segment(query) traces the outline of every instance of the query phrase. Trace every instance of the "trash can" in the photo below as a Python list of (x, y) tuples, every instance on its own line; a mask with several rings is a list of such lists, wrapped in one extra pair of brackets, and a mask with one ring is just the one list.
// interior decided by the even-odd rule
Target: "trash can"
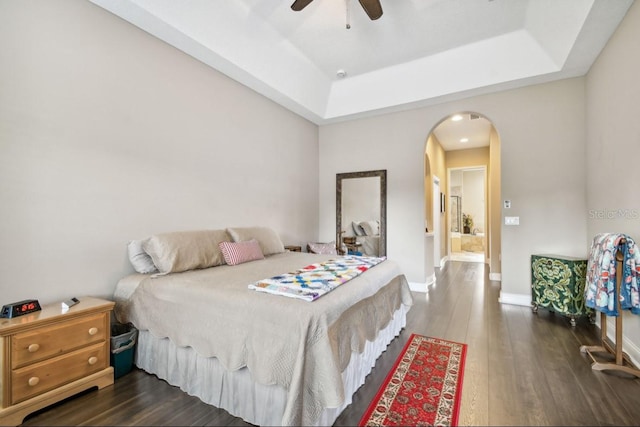
[(135, 352), (135, 347), (137, 340), (138, 331), (132, 324), (126, 324), (116, 323), (111, 325), (111, 348), (110, 363), (114, 370), (114, 380), (128, 373), (132, 370)]

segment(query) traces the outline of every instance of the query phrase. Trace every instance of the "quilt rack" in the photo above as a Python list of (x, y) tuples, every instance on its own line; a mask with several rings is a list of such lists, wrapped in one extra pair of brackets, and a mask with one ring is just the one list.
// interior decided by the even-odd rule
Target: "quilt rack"
[[(618, 316), (616, 316), (615, 339), (613, 343), (607, 338), (607, 316), (604, 312), (600, 311), (601, 345), (592, 346), (584, 345), (580, 346), (580, 351), (588, 354), (592, 361), (592, 369), (600, 371), (608, 370), (621, 371), (634, 376), (640, 378), (640, 370), (635, 367), (627, 353), (622, 351), (622, 312), (619, 298), (622, 278), (624, 255), (619, 249), (616, 253), (616, 300)], [(611, 361), (598, 361), (592, 353), (606, 353), (615, 356), (615, 363)], [(624, 238), (619, 241), (621, 245), (627, 244)]]

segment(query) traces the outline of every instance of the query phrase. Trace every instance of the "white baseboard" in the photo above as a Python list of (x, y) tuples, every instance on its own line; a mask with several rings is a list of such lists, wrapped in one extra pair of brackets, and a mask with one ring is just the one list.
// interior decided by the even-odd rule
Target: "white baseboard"
[(517, 305), (522, 306), (531, 306), (531, 294), (514, 294), (506, 293), (501, 291), (500, 293), (499, 302), (505, 304)]
[(492, 281), (501, 281), (501, 273), (490, 273), (489, 275), (489, 279)]
[(427, 287), (436, 283), (436, 279), (435, 272), (428, 277), (427, 276), (426, 285)]
[(411, 291), (426, 293), (427, 291), (427, 287), (432, 284), (435, 283), (435, 274), (433, 274), (432, 277), (427, 279), (426, 283), (414, 282), (409, 282), (409, 286)]
[[(626, 352), (631, 360), (631, 361), (636, 367), (640, 366), (640, 347), (623, 334), (623, 341), (622, 346), (623, 352)], [(607, 318), (607, 336), (614, 344), (615, 342), (616, 329), (615, 324), (615, 318), (611, 321), (609, 321), (613, 318)], [(598, 325), (599, 323), (600, 315), (597, 313)]]

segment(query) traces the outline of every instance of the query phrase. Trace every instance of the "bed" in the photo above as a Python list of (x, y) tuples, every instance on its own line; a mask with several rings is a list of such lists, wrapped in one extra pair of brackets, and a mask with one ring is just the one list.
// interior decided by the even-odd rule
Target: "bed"
[(210, 241), (259, 242), (260, 253), (253, 259), (235, 264), (221, 263), (219, 256), (212, 266), (192, 269), (183, 254), (174, 257), (172, 264), (185, 264), (176, 271), (161, 266), (157, 271), (129, 275), (118, 282), (114, 296), (116, 303), (114, 314), (119, 322), (133, 324), (139, 331), (135, 362), (138, 367), (217, 407), (256, 425), (331, 425), (349, 403), (380, 355), (404, 327), (412, 299), (406, 279), (395, 262), (385, 260), (312, 302), (249, 290), (249, 284), (312, 264), (334, 259), (336, 255), (313, 254), (284, 251), (282, 244), (269, 229), (253, 228), (217, 230), (215, 240), (209, 236), (193, 244), (193, 237), (175, 239), (168, 246), (166, 236), (154, 237), (163, 244), (143, 244), (156, 266), (161, 265), (167, 252), (183, 250), (188, 242), (191, 252), (214, 251), (210, 246)]

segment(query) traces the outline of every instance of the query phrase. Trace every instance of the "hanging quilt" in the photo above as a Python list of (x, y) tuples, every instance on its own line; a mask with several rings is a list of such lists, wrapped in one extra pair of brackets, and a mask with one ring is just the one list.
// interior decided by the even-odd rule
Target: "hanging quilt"
[[(620, 299), (620, 309), (629, 310), (634, 314), (640, 314), (640, 253), (633, 239), (625, 234), (607, 233), (602, 233), (595, 236), (592, 243), (588, 260), (585, 293), (585, 305), (611, 316), (619, 316), (618, 308), (616, 302)], [(622, 272), (617, 272), (616, 254), (621, 250), (623, 254)], [(622, 277), (619, 295), (616, 291), (616, 275), (622, 273)], [(621, 243), (623, 238), (626, 243)]]

